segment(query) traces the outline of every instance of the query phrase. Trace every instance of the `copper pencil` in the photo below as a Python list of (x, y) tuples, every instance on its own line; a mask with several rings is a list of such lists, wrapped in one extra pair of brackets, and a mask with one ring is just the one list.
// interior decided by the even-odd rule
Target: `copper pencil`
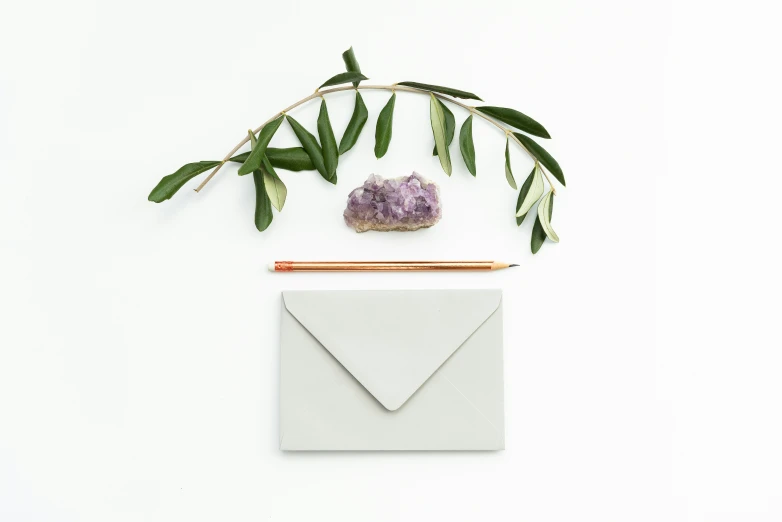
[(288, 272), (373, 271), (488, 271), (514, 267), (519, 265), (492, 261), (364, 261), (360, 262), (350, 261), (314, 261), (310, 262), (286, 261), (276, 261), (269, 267), (270, 271), (279, 272)]

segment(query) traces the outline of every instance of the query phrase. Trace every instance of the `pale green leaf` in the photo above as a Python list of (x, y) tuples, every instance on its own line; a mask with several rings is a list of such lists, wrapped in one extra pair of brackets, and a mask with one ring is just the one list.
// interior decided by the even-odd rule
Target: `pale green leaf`
[(544, 184), (542, 175), (540, 169), (536, 163), (530, 176), (532, 176), (532, 181), (529, 189), (521, 204), (520, 208), (517, 211), (516, 216), (519, 217), (525, 215), (540, 198), (543, 194), (544, 188)]
[[(442, 101), (438, 99), (444, 113), (446, 126), (445, 127), (446, 130), (447, 146), (449, 146), (453, 140), (455, 133), (455, 118), (452, 112)], [(433, 149), (433, 156), (438, 156), (437, 150), (436, 143)]]
[(538, 217), (540, 220), (541, 225), (547, 237), (553, 242), (558, 243), (559, 239), (556, 233), (551, 226), (550, 221), (550, 214), (549, 209), (552, 203), (553, 196), (553, 192), (549, 191), (544, 197), (538, 207)]
[[(546, 234), (541, 225), (540, 218), (536, 215), (531, 237), (531, 251), (534, 255), (537, 253), (547, 238)], [(548, 217), (550, 222), (552, 214), (554, 201), (552, 197), (548, 209)]]
[(434, 136), (436, 148), (441, 165), (446, 174), (450, 176), (452, 172), (452, 168), (448, 144), (445, 113), (439, 100), (430, 92), (430, 114), (431, 124)]
[(264, 156), (261, 169), (264, 179), (264, 185), (266, 192), (270, 199), (272, 205), (279, 211), (281, 211), (285, 203), (287, 195), (287, 188), (277, 174), (268, 159)]
[(517, 187), (511, 168), (509, 148), (509, 139), (510, 138), (506, 139), (505, 160), (505, 172), (506, 178), (510, 186), (515, 190)]
[[(534, 176), (535, 170), (534, 166), (533, 169), (525, 180), (521, 187), (517, 200), (516, 211), (518, 212), (524, 199), (525, 199), (531, 187)], [(527, 214), (526, 213), (521, 215), (517, 215), (515, 219), (516, 219), (517, 226), (520, 226), (523, 222)]]

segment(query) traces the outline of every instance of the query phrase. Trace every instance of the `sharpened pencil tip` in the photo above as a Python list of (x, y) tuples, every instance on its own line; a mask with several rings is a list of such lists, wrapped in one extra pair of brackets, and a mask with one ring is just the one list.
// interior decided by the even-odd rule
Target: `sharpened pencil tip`
[(510, 264), (509, 267), (516, 267), (521, 265), (515, 264)]

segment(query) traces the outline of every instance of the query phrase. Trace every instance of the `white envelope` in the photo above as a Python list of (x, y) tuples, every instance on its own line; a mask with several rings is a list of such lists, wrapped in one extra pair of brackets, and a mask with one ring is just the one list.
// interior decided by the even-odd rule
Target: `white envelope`
[(501, 290), (396, 290), (387, 291), (284, 291), (281, 324), (280, 448), (286, 450), (504, 450), (502, 299)]

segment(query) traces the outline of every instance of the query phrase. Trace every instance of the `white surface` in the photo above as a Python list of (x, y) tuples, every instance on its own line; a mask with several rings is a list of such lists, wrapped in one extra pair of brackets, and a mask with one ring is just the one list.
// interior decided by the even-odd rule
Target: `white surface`
[(499, 450), (505, 448), (502, 296), (500, 290), (437, 290), (327, 291), (283, 291), (280, 339), (280, 448), (284, 450)]
[[(778, 15), (754, 0), (735, 6), (710, 2), (482, 2), (136, 2), (4, 2), (0, 14), (0, 288), (0, 520), (303, 520), (770, 521), (782, 518), (782, 476), (778, 229), (780, 106)], [(507, 451), (495, 454), (286, 455), (277, 450), (277, 353), (280, 289), (502, 286), (505, 304)], [(531, 219), (518, 231), (513, 222), (515, 195), (503, 180), (503, 136), (476, 121), (478, 179), (471, 179), (454, 149), (454, 176), (447, 180), (433, 157), (425, 97), (399, 94), (391, 150), (380, 162), (372, 155), (374, 122), (388, 94), (366, 93), (371, 118), (356, 147), (341, 161), (337, 188), (310, 174), (281, 173), (290, 191), (286, 208), (264, 235), (252, 227), (253, 183), (228, 167), (198, 196), (188, 189), (161, 206), (145, 200), (157, 180), (188, 161), (221, 157), (252, 127), (342, 69), (341, 52), (352, 44), (372, 81), (430, 81), (476, 91), (492, 104), (515, 106), (543, 122), (555, 138), (545, 145), (563, 165), (569, 184), (557, 199), (553, 223), (563, 242), (528, 254)], [(440, 182), (447, 211), (437, 228), (408, 235), (354, 234), (339, 220), (346, 194), (372, 171), (394, 176), (414, 170)], [(496, 258), (522, 264), (495, 274), (284, 275), (267, 273), (265, 264), (275, 259), (331, 258)], [(333, 124), (341, 130), (349, 119), (350, 95), (328, 98)], [(294, 115), (312, 130), (317, 111), (315, 103)], [(512, 162), (520, 180), (531, 164), (516, 150)], [(292, 133), (284, 126), (276, 143), (294, 144)]]

